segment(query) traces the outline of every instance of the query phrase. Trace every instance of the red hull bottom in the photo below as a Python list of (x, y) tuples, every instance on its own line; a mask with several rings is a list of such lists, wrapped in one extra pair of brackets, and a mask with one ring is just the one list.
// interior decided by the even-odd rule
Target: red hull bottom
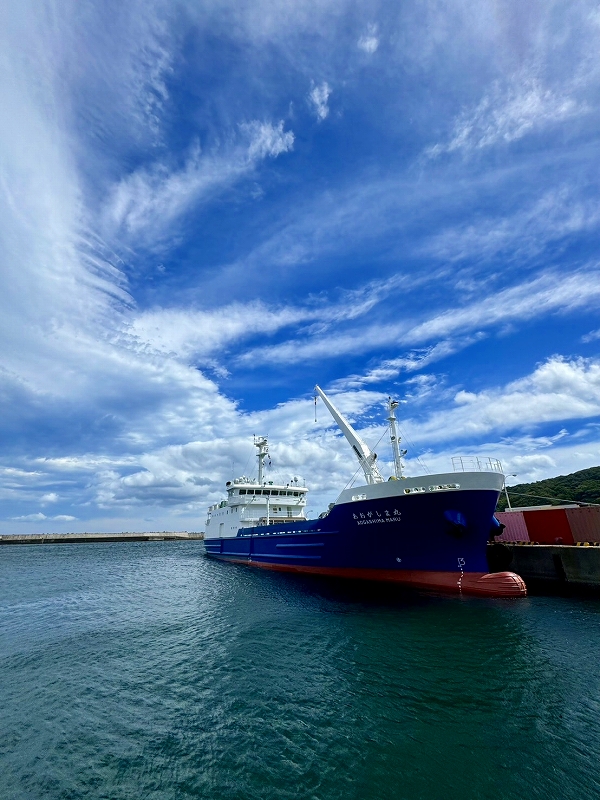
[(282, 572), (288, 572), (381, 582), (395, 583), (421, 589), (434, 590), (479, 596), (513, 598), (526, 596), (527, 592), (525, 583), (519, 575), (511, 572), (485, 573), (463, 573), (452, 571), (422, 571), (320, 567), (274, 564), (245, 559), (221, 558), (221, 560)]

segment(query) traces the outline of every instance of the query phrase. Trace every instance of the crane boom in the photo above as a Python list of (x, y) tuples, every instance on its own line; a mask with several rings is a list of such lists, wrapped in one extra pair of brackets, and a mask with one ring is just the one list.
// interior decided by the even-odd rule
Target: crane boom
[(383, 482), (383, 478), (376, 464), (377, 454), (372, 452), (346, 419), (337, 409), (318, 385), (314, 387), (321, 398), (352, 448), (364, 472), (367, 483), (371, 484)]

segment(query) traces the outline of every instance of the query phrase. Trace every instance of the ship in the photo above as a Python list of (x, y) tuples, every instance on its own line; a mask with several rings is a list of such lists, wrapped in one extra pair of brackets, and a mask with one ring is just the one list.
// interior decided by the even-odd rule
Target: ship
[(315, 519), (306, 518), (307, 488), (298, 477), (276, 483), (265, 479), (265, 460), (269, 455), (269, 443), (266, 435), (253, 438), (257, 451), (257, 478), (242, 476), (226, 483), (227, 498), (209, 507), (204, 536), (207, 557), (269, 570), (357, 580), (393, 583), (417, 589), (496, 597), (525, 597), (527, 589), (522, 578), (511, 571), (490, 572), (487, 563), (487, 542), (499, 531), (493, 514), (505, 481), (501, 463), (494, 459), (454, 457), (453, 472), (406, 477), (395, 412), (399, 402), (388, 398), (388, 424), (395, 472), (386, 481), (380, 470), (377, 457), (318, 385), (315, 389), (346, 438), (364, 474), (363, 484), (343, 489), (334, 503)]

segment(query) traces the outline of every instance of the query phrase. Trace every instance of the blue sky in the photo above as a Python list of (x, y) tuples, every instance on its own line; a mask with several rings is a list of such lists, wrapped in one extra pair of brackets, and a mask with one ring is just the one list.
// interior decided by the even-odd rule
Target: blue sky
[(336, 497), (357, 469), (351, 454), (322, 407), (314, 423), (312, 387), (319, 382), (386, 462), (392, 459), (383, 434), (385, 397), (398, 397), (409, 473), (448, 470), (453, 454), (477, 454), (501, 458), (513, 482), (538, 479), (600, 464), (600, 207), (599, 174), (600, 8), (592, 2), (315, 2), (110, 2), (9, 0), (0, 27), (0, 259), (3, 289), (0, 298), (0, 531), (202, 529), (206, 506), (221, 497), (224, 480), (253, 469), (252, 434), (270, 435), (274, 478), (302, 475), (311, 489), (315, 514)]

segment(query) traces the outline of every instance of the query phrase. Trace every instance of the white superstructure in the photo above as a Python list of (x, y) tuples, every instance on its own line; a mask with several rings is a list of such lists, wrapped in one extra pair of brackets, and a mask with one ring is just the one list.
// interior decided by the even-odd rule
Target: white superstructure
[(209, 508), (205, 531), (205, 539), (228, 537), (235, 537), (240, 528), (271, 524), (277, 522), (290, 522), (306, 519), (305, 514), (307, 488), (301, 484), (298, 478), (293, 478), (287, 483), (278, 484), (264, 480), (264, 461), (268, 453), (268, 439), (262, 436), (255, 438), (254, 443), (257, 448), (258, 478), (254, 479), (242, 476), (226, 483), (227, 498)]

